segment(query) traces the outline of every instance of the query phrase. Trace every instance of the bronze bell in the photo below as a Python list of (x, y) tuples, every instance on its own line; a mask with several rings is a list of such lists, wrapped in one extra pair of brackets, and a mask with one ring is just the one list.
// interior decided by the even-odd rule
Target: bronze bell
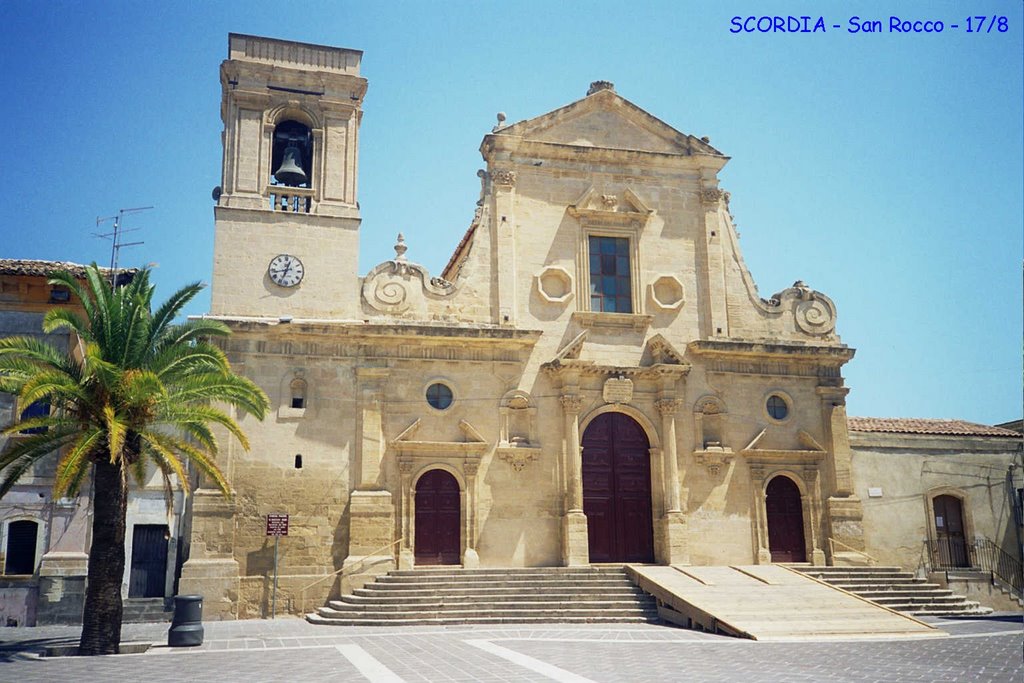
[(283, 152), (281, 165), (274, 174), (275, 180), (288, 186), (298, 186), (307, 180), (307, 176), (302, 167), (302, 160), (301, 151), (298, 145), (294, 141), (289, 141)]

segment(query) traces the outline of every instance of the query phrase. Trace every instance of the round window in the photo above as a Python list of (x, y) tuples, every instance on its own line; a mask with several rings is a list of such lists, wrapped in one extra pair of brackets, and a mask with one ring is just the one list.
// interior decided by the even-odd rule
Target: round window
[(442, 383), (433, 383), (426, 389), (426, 398), (430, 406), (439, 410), (445, 410), (453, 403), (453, 394), (451, 388)]
[(767, 399), (766, 408), (769, 415), (774, 419), (779, 420), (783, 420), (787, 417), (789, 408), (785, 400), (781, 396), (773, 395)]

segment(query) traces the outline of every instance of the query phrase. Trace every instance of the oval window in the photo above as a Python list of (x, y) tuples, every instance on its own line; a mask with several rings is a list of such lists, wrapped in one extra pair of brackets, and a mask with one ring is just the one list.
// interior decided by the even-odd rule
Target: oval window
[(453, 403), (453, 393), (449, 386), (442, 383), (433, 383), (426, 389), (426, 398), (430, 406), (439, 410), (445, 410)]
[(788, 406), (785, 400), (781, 396), (773, 395), (767, 399), (766, 408), (769, 415), (776, 420), (784, 420), (788, 414)]

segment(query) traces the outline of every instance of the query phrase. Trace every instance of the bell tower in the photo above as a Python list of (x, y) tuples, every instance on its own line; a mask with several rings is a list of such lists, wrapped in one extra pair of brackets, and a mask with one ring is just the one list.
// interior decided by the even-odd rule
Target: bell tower
[(367, 81), (359, 75), (361, 51), (230, 33), (228, 59), (221, 64), (223, 143), (222, 185), (215, 190), (215, 238), (211, 312), (215, 315), (264, 317), (333, 318), (356, 318), (359, 304), (358, 263), (359, 206), (357, 201), (358, 133)]

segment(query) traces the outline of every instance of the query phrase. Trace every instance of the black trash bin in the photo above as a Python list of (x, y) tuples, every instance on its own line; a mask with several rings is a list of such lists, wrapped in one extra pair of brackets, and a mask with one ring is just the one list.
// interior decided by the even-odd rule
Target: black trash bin
[(197, 646), (203, 644), (204, 630), (201, 622), (202, 616), (202, 603), (203, 597), (199, 595), (182, 595), (174, 597), (174, 610), (171, 627), (168, 633), (168, 645), (172, 647)]

